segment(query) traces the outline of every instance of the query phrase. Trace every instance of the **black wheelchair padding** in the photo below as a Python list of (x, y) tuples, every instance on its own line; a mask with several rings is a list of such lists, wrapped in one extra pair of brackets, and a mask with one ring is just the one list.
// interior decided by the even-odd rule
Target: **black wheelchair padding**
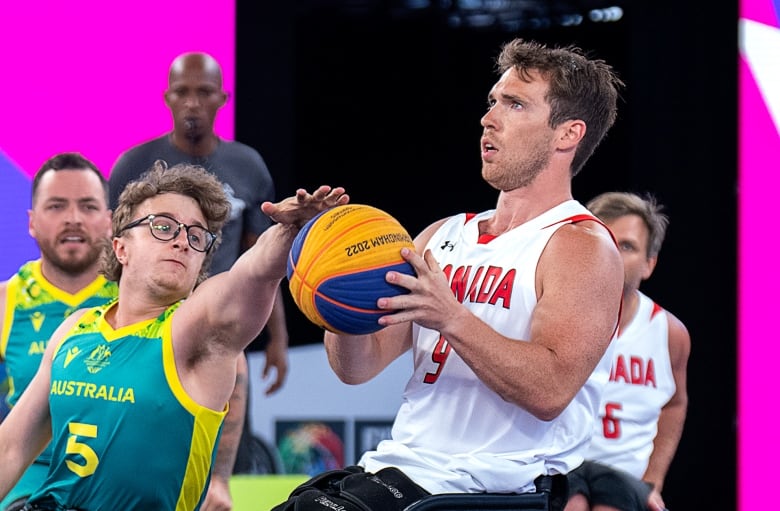
[(561, 475), (542, 475), (535, 480), (536, 492), (509, 494), (485, 493), (457, 493), (437, 494), (426, 497), (409, 507), (404, 511), (534, 511), (563, 511), (567, 501), (568, 491), (566, 476)]
[(325, 472), (312, 478), (298, 486), (290, 495), (287, 501), (273, 508), (272, 511), (323, 511), (329, 509), (337, 509), (345, 511), (403, 511), (411, 504), (430, 494), (412, 481), (396, 467), (387, 467), (375, 473), (367, 473), (359, 466), (349, 466), (344, 469)]
[(534, 492), (521, 494), (487, 494), (465, 493), (438, 494), (425, 498), (409, 507), (406, 511), (479, 511), (502, 510), (522, 510), (549, 511), (549, 498), (546, 494)]
[(540, 476), (536, 481), (537, 492), (520, 494), (458, 493), (432, 495), (409, 479), (403, 472), (394, 467), (388, 467), (375, 473), (368, 473), (358, 466), (350, 466), (343, 469), (325, 472), (306, 481), (293, 490), (286, 501), (274, 507), (271, 511), (325, 511), (329, 509), (338, 509), (342, 511), (477, 511), (500, 510), (561, 511), (565, 506), (567, 495), (566, 476)]

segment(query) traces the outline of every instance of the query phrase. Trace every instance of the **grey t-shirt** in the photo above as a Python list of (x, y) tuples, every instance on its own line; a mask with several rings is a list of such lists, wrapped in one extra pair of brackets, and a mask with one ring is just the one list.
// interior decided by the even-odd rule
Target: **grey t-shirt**
[(211, 275), (227, 270), (240, 255), (242, 234), (246, 232), (260, 234), (273, 223), (260, 209), (262, 202), (275, 200), (275, 190), (273, 180), (263, 159), (256, 150), (240, 142), (221, 140), (215, 151), (206, 157), (192, 157), (173, 146), (167, 134), (129, 149), (122, 154), (112, 168), (109, 178), (110, 208), (115, 209), (120, 194), (128, 183), (138, 178), (159, 159), (165, 160), (170, 167), (181, 162), (199, 165), (211, 172), (220, 180), (231, 203), (231, 215), (222, 232), (222, 242), (215, 254), (209, 271)]

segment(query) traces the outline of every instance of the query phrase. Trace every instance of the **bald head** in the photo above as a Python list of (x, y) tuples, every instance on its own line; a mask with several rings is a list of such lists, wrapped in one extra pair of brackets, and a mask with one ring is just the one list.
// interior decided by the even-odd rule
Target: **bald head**
[(191, 73), (200, 73), (214, 83), (221, 89), (222, 87), (222, 71), (220, 65), (211, 55), (201, 52), (188, 52), (180, 55), (173, 60), (169, 70), (169, 85), (176, 80), (186, 74)]

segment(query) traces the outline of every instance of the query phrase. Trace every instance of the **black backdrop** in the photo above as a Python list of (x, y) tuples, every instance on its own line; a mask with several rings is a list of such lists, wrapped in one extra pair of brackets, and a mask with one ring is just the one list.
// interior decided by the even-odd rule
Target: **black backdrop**
[[(363, 10), (333, 8), (340, 3), (347, 7), (361, 2), (260, 2), (238, 0), (236, 113), (237, 138), (261, 151), (276, 181), (280, 198), (297, 188), (328, 184), (346, 186), (355, 202), (368, 203), (392, 212), (414, 235), (434, 219), (465, 210), (475, 211), (493, 207), (497, 193), (481, 181), (478, 144), (487, 91), (496, 79), (492, 63), (501, 42), (517, 35), (552, 43), (573, 43), (613, 64), (627, 84), (618, 121), (574, 183), (574, 196), (584, 202), (604, 190), (653, 192), (666, 207), (672, 221), (655, 274), (642, 289), (686, 323), (693, 339), (689, 370), (689, 413), (681, 443), (669, 474), (664, 495), (671, 510), (736, 509), (736, 121), (737, 4), (728, 2), (708, 11), (694, 5), (638, 0), (623, 3), (624, 17), (620, 22), (509, 32), (496, 29), (451, 29), (432, 13), (407, 16), (381, 6)], [(322, 334), (297, 311), (286, 295), (291, 345), (319, 342)]]

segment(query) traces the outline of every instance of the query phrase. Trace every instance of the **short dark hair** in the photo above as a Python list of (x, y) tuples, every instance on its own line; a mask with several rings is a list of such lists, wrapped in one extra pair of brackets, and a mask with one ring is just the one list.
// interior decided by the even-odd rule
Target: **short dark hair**
[(76, 170), (89, 170), (96, 174), (99, 178), (104, 191), (105, 200), (107, 205), (109, 202), (109, 187), (107, 179), (94, 163), (77, 152), (63, 152), (55, 155), (45, 161), (37, 171), (32, 182), (32, 204), (34, 204), (36, 199), (38, 189), (43, 176), (47, 171)]

